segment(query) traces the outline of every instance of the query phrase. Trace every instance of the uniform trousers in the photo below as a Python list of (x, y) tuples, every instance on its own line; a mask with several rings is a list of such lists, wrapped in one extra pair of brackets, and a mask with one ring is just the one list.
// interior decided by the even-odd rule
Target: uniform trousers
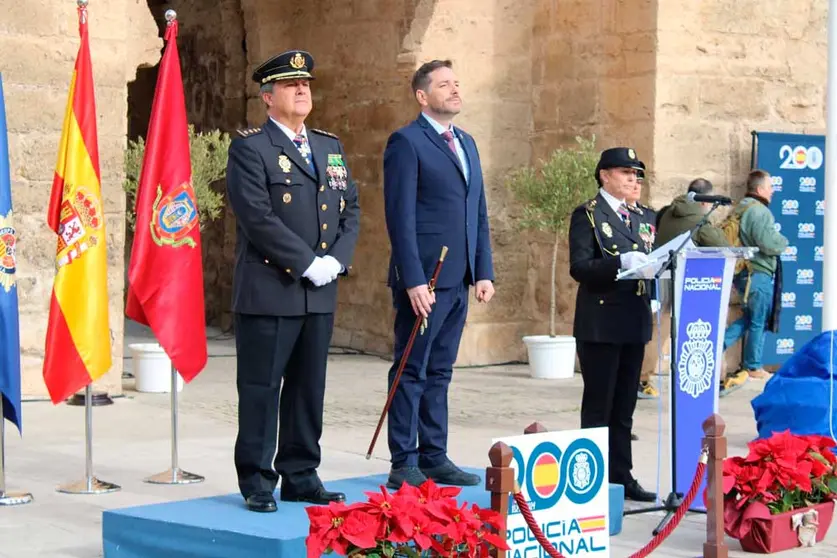
[[(235, 314), (235, 323), (237, 358), (238, 419), (239, 427), (234, 456), (240, 491), (245, 498), (259, 491), (274, 492), (280, 475), (283, 485), (298, 493), (314, 490), (321, 484), (315, 469), (320, 465), (321, 453), (319, 444), (322, 428), (327, 357), (333, 328), (333, 313), (287, 317)], [(277, 443), (277, 416), (279, 420)]]
[[(435, 291), (436, 302), (428, 318), (427, 328), (423, 335), (418, 332), (388, 413), (388, 443), (393, 467), (415, 466), (430, 468), (444, 463), (447, 457), (448, 415), (448, 389), (452, 376), (452, 368), (456, 359), (468, 309), (468, 287), (464, 281), (460, 286)], [(390, 389), (416, 320), (406, 289), (393, 293), (396, 313), (394, 327), (394, 361), (388, 376), (388, 384)]]
[(609, 427), (609, 471), (610, 483), (627, 485), (633, 478), (631, 474), (632, 463), (631, 433), (645, 344), (619, 344), (578, 341), (577, 348), (584, 385), (581, 410), (581, 428)]

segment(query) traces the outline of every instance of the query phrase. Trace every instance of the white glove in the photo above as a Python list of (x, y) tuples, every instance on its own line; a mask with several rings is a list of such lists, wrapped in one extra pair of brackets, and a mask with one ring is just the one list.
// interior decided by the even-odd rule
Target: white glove
[(640, 266), (648, 261), (647, 255), (641, 252), (634, 251), (621, 254), (620, 257), (620, 265), (622, 269), (628, 270)]
[[(649, 261), (647, 254), (641, 252), (633, 251), (620, 255), (620, 260), (621, 268), (626, 270), (633, 269), (642, 265)], [(639, 276), (648, 279), (652, 279), (654, 276), (654, 271), (652, 266), (648, 266), (636, 272)]]
[(303, 274), (303, 277), (308, 278), (315, 286), (320, 287), (325, 285), (332, 281), (334, 277), (332, 275), (332, 266), (321, 257), (316, 257), (312, 263)]
[(654, 299), (650, 300), (652, 314), (656, 314), (660, 309), (661, 305), (659, 301)]
[(326, 256), (322, 257), (323, 261), (328, 265), (328, 268), (332, 276), (330, 280), (335, 280), (342, 271), (343, 267), (341, 263), (332, 256), (327, 254)]

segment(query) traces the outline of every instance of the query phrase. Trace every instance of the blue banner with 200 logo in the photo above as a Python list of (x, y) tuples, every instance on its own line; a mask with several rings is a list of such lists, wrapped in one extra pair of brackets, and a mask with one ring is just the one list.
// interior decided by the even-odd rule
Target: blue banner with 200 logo
[(761, 132), (755, 132), (756, 150), (755, 167), (771, 173), (774, 189), (773, 199), (770, 206), (776, 220), (776, 227), (789, 239), (789, 246), (781, 256), (783, 271), (780, 328), (778, 334), (766, 333), (762, 363), (766, 365), (781, 365), (797, 350), (815, 336), (821, 329), (823, 245), (825, 161), (825, 136)]

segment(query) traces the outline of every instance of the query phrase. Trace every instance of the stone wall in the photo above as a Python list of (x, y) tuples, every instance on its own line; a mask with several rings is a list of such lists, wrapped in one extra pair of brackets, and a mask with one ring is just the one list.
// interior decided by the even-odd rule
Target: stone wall
[[(45, 336), (53, 281), (56, 237), (46, 224), (46, 207), (51, 187), (74, 62), (79, 44), (77, 15), (74, 3), (55, 0), (35, 0), (31, 2), (10, 3), (4, 9), (3, 23), (0, 27), (0, 70), (3, 76), (10, 148), (10, 162), (15, 221), (18, 232), (18, 270), (23, 378), (23, 391), (26, 396), (46, 396), (42, 375)], [(114, 0), (106, 4), (93, 2), (89, 9), (90, 41), (98, 119), (99, 150), (107, 235), (110, 326), (113, 340), (113, 367), (95, 386), (112, 394), (120, 392), (123, 348), (123, 254), (125, 201), (122, 192), (122, 160), (126, 126), (126, 83), (134, 78), (137, 66), (157, 62), (160, 43), (146, 4), (135, 0)]]
[[(125, 235), (122, 154), (126, 136), (145, 135), (161, 48), (165, 8), (176, 8), (181, 22), (180, 44), (190, 121), (199, 129), (220, 128), (226, 132), (265, 121), (251, 73), (254, 67), (281, 50), (304, 47), (316, 56), (315, 107), (308, 124), (338, 133), (347, 148), (349, 164), (358, 183), (363, 214), (353, 276), (343, 281), (334, 344), (381, 353), (390, 352), (392, 309), (385, 281), (388, 256), (382, 197), (382, 152), (391, 131), (415, 118), (418, 110), (408, 87), (415, 67), (432, 58), (451, 58), (462, 82), (464, 107), (456, 122), (476, 137), (484, 165), (497, 275), (497, 296), (487, 308), (473, 303), (458, 361), (460, 365), (526, 359), (521, 335), (545, 332), (548, 321), (550, 237), (518, 234), (513, 227), (517, 211), (502, 183), (507, 171), (519, 164), (535, 162), (577, 135), (596, 134), (600, 146), (631, 144), (650, 167), (646, 201), (659, 208), (698, 174), (710, 178), (731, 195), (741, 195), (740, 183), (750, 164), (751, 130), (824, 133), (827, 5), (810, 0), (789, 8), (776, 0), (682, 0), (666, 3), (650, 0), (334, 0), (301, 5), (287, 0), (183, 0), (114, 0), (105, 7), (91, 4), (91, 42), (99, 119), (100, 153), (107, 223), (114, 368), (97, 386), (118, 394), (121, 368)], [(51, 184), (73, 62), (79, 47), (75, 6), (55, 0), (10, 4), (0, 27), (0, 65), (5, 85), (14, 202), (19, 233), (19, 274), (25, 394), (44, 394), (41, 371), (49, 300), (54, 274), (55, 237), (46, 227), (44, 211)], [(228, 208), (224, 217), (203, 232), (208, 322), (228, 327), (235, 220)], [(570, 333), (576, 284), (569, 278), (564, 247), (558, 271), (559, 333)]]
[(790, 10), (787, 3), (776, 0), (682, 0), (675, 3), (660, 2), (658, 24), (657, 98), (655, 108), (656, 130), (654, 141), (655, 174), (659, 184), (652, 197), (657, 206), (681, 192), (692, 178), (702, 175), (712, 180), (726, 192), (735, 196), (743, 195), (743, 181), (750, 166), (752, 130), (822, 134), (825, 129), (826, 43), (827, 3), (816, 1), (799, 2)]
[(415, 118), (416, 110), (410, 96), (409, 81), (414, 69), (414, 46), (423, 39), (435, 2), (408, 0), (329, 2), (301, 5), (290, 1), (272, 2), (244, 0), (242, 4), (247, 35), (247, 119), (250, 126), (262, 125), (266, 118), (256, 84), (249, 79), (252, 69), (278, 52), (295, 48), (308, 50), (315, 58), (315, 80), (312, 85), (314, 108), (307, 122), (309, 127), (322, 128), (338, 135), (346, 147), (348, 164), (358, 186), (361, 208), (361, 232), (351, 276), (341, 280), (339, 306), (335, 327), (334, 344), (383, 353), (390, 351), (391, 305), (386, 284), (386, 270), (389, 254), (383, 215), (382, 178), (382, 154), (389, 132)]
[[(595, 135), (599, 149), (619, 145), (632, 146), (649, 168), (654, 169), (655, 45), (657, 17), (656, 2), (651, 0), (574, 0), (570, 1), (536, 0), (532, 42), (532, 107), (531, 159), (516, 159), (515, 164), (535, 163), (548, 157), (553, 149), (574, 144), (576, 135), (588, 138)], [(552, 238), (547, 235), (531, 235), (531, 239), (519, 239), (519, 244), (529, 247), (517, 267), (527, 270), (525, 283), (513, 286), (528, 293), (523, 311), (531, 321), (528, 334), (542, 334), (548, 332)], [(577, 284), (569, 275), (568, 247), (565, 239), (560, 248), (556, 286), (558, 293), (556, 326), (558, 335), (571, 335)], [(642, 196), (648, 198), (647, 187)]]

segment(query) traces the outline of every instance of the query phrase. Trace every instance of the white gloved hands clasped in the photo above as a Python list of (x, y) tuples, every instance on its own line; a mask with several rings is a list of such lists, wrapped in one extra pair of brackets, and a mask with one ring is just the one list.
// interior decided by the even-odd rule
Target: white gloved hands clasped
[[(647, 254), (636, 251), (628, 252), (620, 255), (620, 264), (622, 269), (629, 270), (641, 266), (649, 261)], [(654, 278), (654, 271), (652, 266), (648, 266), (636, 272), (639, 276), (648, 279)]]
[(341, 263), (332, 256), (331, 255), (327, 255), (322, 257), (323, 261), (329, 266), (328, 268), (331, 275), (331, 280), (335, 280), (342, 271), (343, 267)]
[(653, 298), (650, 302), (652, 314), (655, 314), (660, 311), (661, 305), (659, 301), (654, 299)]
[[(303, 277), (308, 278), (316, 287), (321, 287), (329, 283), (335, 279), (339, 270), (335, 271), (333, 263), (326, 259), (321, 257), (316, 257), (312, 263), (303, 274)], [(335, 259), (330, 259), (337, 263)]]

